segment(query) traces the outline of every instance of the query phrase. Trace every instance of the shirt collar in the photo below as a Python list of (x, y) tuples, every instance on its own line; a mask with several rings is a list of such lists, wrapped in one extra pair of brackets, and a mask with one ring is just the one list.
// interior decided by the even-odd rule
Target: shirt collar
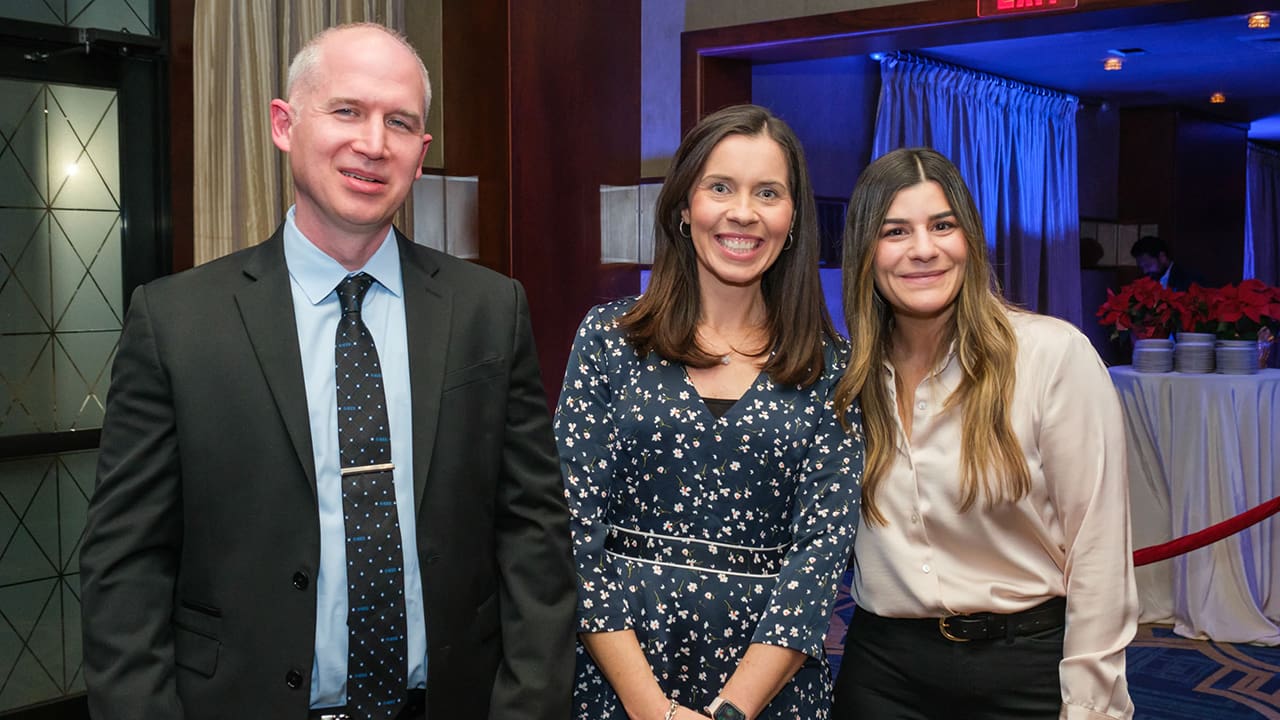
[(298, 229), (295, 219), (295, 208), (291, 207), (286, 216), (283, 234), (285, 259), (290, 275), (297, 284), (312, 305), (317, 305), (330, 295), (343, 278), (361, 271), (367, 273), (394, 296), (398, 297), (402, 295), (403, 288), (398, 247), (393, 230), (389, 229), (388, 234), (378, 249), (365, 265), (357, 271), (349, 271), (338, 262), (317, 247)]
[[(957, 341), (953, 338), (949, 344), (947, 352), (931, 372), (925, 377), (928, 379), (943, 373), (953, 361), (956, 355)], [(896, 372), (890, 360), (886, 357), (882, 362), (886, 375), (889, 380), (893, 380), (896, 376)]]

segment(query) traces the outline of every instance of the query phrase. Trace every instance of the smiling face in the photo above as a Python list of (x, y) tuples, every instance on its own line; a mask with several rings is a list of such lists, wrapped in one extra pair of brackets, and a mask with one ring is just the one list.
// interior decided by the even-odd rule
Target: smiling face
[(901, 189), (894, 197), (886, 213), (876, 245), (873, 269), (876, 287), (898, 318), (943, 319), (949, 315), (962, 285), (967, 257), (966, 239), (941, 185), (934, 181), (927, 181)]
[(764, 273), (777, 259), (787, 241), (793, 217), (793, 202), (788, 181), (788, 164), (781, 145), (765, 134), (751, 136), (735, 134), (726, 137), (714, 147), (689, 195), (687, 208), (680, 213), (688, 227), (698, 263), (699, 281), (704, 290), (712, 284), (736, 286), (758, 285)]
[(321, 249), (334, 256), (333, 249), (361, 242), (381, 241), (421, 171), (421, 163), (431, 138), (424, 133), (425, 90), (419, 65), (411, 52), (390, 36), (376, 29), (356, 28), (334, 32), (323, 40), (317, 65), (293, 91), (289, 101), (274, 100), (271, 107), (273, 142), (288, 154), (296, 191), (296, 221), (300, 230)]

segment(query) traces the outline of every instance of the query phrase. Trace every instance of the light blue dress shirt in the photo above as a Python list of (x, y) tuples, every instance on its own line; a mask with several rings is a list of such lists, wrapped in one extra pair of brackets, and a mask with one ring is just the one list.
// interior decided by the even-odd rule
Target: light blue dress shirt
[[(292, 207), (287, 215), (283, 235), (303, 368), (316, 475), (321, 537), (320, 564), (316, 581), (317, 613), (310, 707), (345, 705), (348, 647), (345, 538), (338, 447), (334, 342), (340, 310), (334, 287), (351, 272), (311, 243), (297, 228)], [(394, 480), (403, 550), (407, 628), (408, 688), (425, 688), (426, 666), (426, 632), (416, 539), (412, 445), (412, 415), (407, 332), (400, 261), (393, 230), (362, 270), (376, 279), (363, 300), (362, 317), (376, 344), (383, 375), (391, 433)]]

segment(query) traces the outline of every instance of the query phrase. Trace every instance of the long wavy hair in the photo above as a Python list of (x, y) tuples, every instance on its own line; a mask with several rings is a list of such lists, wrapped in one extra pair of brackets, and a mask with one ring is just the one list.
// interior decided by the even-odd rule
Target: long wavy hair
[(802, 147), (788, 124), (756, 104), (727, 107), (703, 118), (682, 140), (656, 202), (654, 226), (655, 256), (648, 289), (620, 321), (629, 342), (642, 357), (652, 351), (665, 359), (700, 368), (715, 366), (720, 360), (698, 344), (697, 330), (702, 311), (697, 258), (693, 243), (680, 233), (681, 211), (688, 207), (691, 190), (700, 178), (708, 158), (719, 142), (731, 135), (766, 136), (778, 143), (786, 157), (793, 216), (790, 245), (763, 274), (761, 288), (766, 309), (767, 342), (758, 355), (773, 352), (763, 368), (776, 384), (807, 385), (817, 380), (823, 369), (822, 337), (836, 337), (823, 297), (818, 271), (819, 239), (814, 198)]
[(848, 369), (838, 384), (836, 400), (841, 421), (847, 423), (846, 410), (856, 397), (861, 402), (866, 458), (862, 490), (862, 513), (870, 523), (887, 523), (876, 502), (877, 487), (892, 463), (897, 431), (895, 421), (896, 405), (884, 382), (883, 365), (889, 360), (894, 319), (892, 311), (874, 285), (874, 260), (884, 219), (898, 191), (930, 181), (939, 183), (965, 239), (967, 258), (960, 290), (939, 346), (939, 362), (953, 341), (962, 376), (959, 385), (945, 402), (944, 411), (962, 411), (961, 482), (961, 512), (969, 510), (981, 493), (988, 509), (999, 502), (1019, 500), (1030, 490), (1030, 473), (1008, 417), (1016, 378), (1017, 341), (1007, 313), (1013, 308), (1002, 298), (990, 268), (982, 224), (971, 195), (956, 166), (940, 153), (926, 147), (895, 150), (875, 160), (861, 175), (851, 197), (844, 233), (843, 264), (843, 301), (853, 350)]

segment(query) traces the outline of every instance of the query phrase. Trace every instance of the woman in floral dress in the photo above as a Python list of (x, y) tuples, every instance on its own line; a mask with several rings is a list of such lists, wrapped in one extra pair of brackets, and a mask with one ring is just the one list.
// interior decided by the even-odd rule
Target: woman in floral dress
[(578, 719), (826, 718), (832, 691), (822, 644), (840, 573), (846, 565), (857, 521), (863, 444), (854, 406), (850, 432), (841, 428), (832, 406), (833, 390), (848, 353), (825, 312), (818, 274), (818, 238), (813, 200), (800, 144), (785, 123), (756, 106), (735, 106), (708, 116), (684, 138), (658, 199), (655, 222), (655, 263), (646, 294), (595, 307), (580, 324), (555, 418), (579, 575), (579, 643), (574, 706)]

